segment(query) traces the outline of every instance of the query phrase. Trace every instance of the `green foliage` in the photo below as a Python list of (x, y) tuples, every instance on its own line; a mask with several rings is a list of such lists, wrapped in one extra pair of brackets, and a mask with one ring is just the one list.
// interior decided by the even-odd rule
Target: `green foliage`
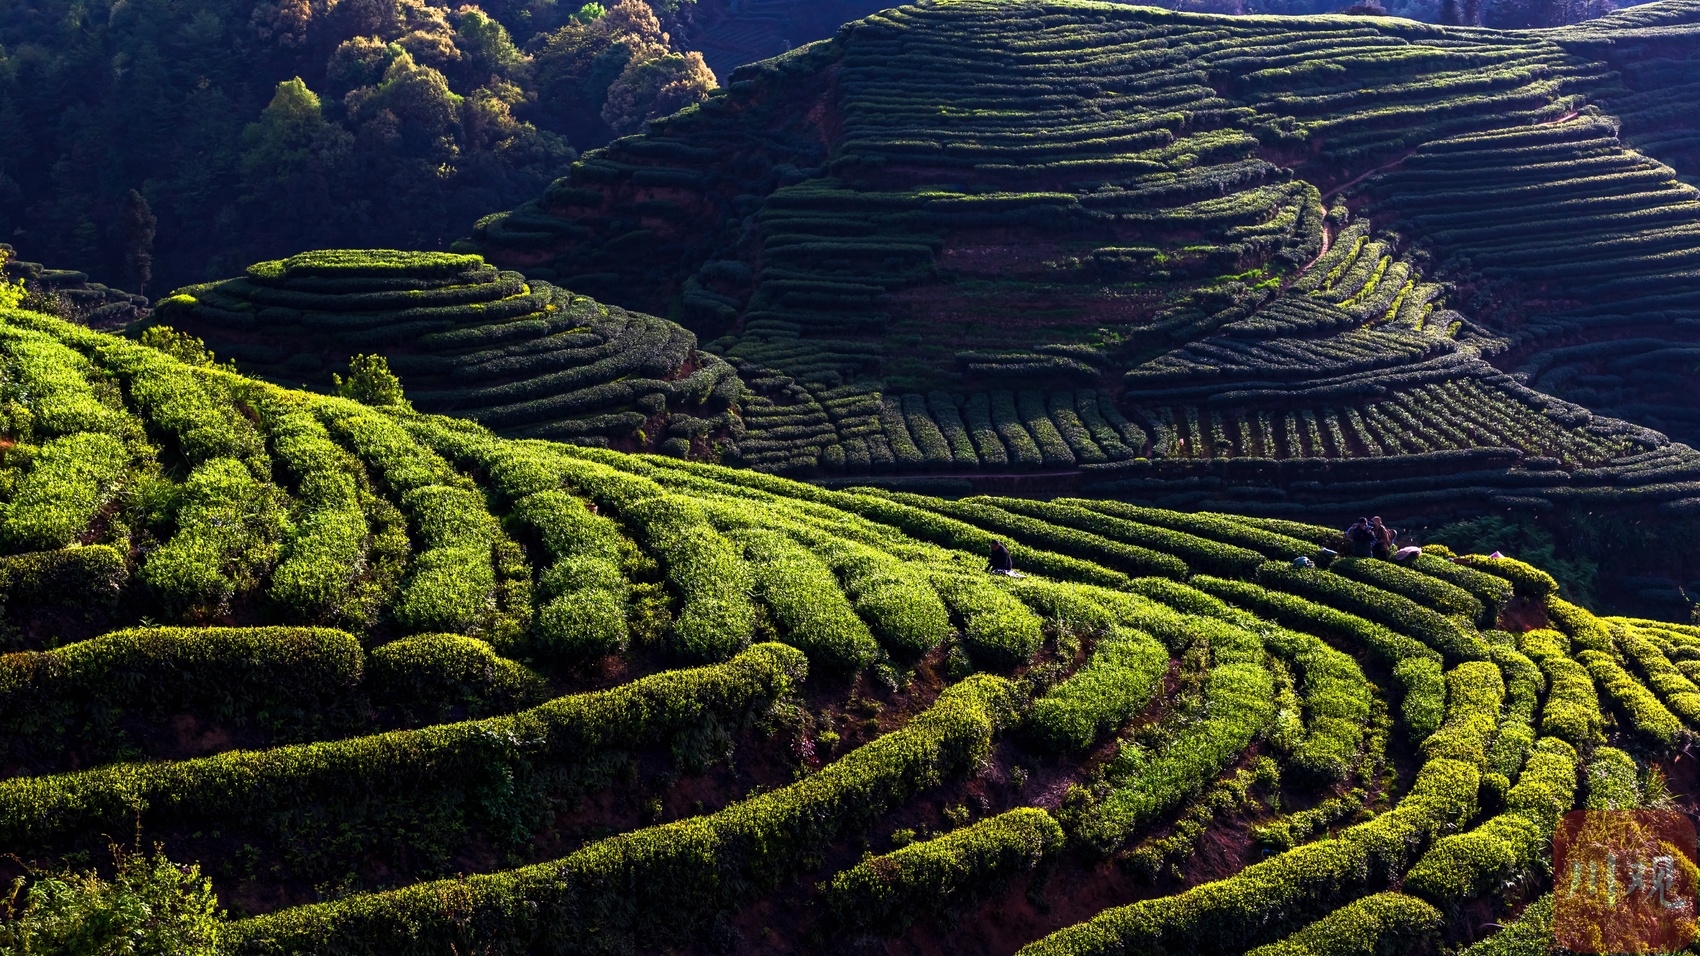
[(1066, 752), (1080, 752), (1090, 747), (1106, 732), (1116, 728), (1142, 711), (1158, 688), (1169, 663), (1166, 648), (1148, 636), (1132, 628), (1113, 627), (1097, 641), (1086, 665), (1036, 701), (1024, 725), (1025, 732), (1042, 746)]
[(1655, 743), (1668, 746), (1685, 732), (1681, 722), (1650, 692), (1607, 655), (1598, 651), (1584, 650), (1576, 653), (1576, 659), (1589, 673), (1611, 701), (1625, 713), (1632, 729)]
[(48, 441), (34, 455), (30, 471), (15, 485), (11, 499), (4, 507), (4, 516), (0, 518), (0, 545), (11, 551), (46, 550), (68, 546), (84, 533), (95, 514), (118, 494), (129, 458), (122, 443), (107, 434), (84, 432), (67, 435)]
[(524, 666), (498, 655), (486, 642), (455, 634), (424, 634), (387, 643), (372, 651), (366, 666), (365, 687), (375, 705), (395, 708), (404, 713), (439, 720), (458, 707), (469, 717), (508, 712), (537, 704), (546, 697), (547, 685), (541, 677)]
[(267, 406), (269, 436), (274, 454), (294, 480), (298, 509), (283, 542), (283, 554), (270, 579), (268, 596), (293, 615), (310, 620), (346, 618), (354, 581), (361, 573), (369, 552), (367, 538), (370, 527), (362, 509), (355, 481), (356, 462), (332, 441), (326, 429), (307, 408), (280, 402)]
[(1395, 956), (1435, 942), (1444, 923), (1440, 912), (1420, 899), (1399, 893), (1388, 892), (1370, 895), (1346, 905), (1282, 940), (1250, 951), (1247, 956)]
[(13, 619), (29, 612), (49, 607), (74, 606), (89, 610), (117, 602), (129, 580), (129, 567), (124, 555), (106, 544), (0, 557), (0, 604)]
[(749, 595), (754, 587), (749, 566), (730, 542), (712, 527), (701, 507), (684, 496), (664, 495), (635, 501), (622, 510), (622, 518), (638, 533), (661, 560), (670, 586), (681, 602), (671, 633), (673, 651), (690, 660), (713, 660), (725, 658), (748, 642), (754, 630), (754, 610)]
[(39, 652), (22, 652), (0, 656), (0, 726), (19, 746), (34, 750), (72, 745), (102, 747), (99, 738), (111, 729), (98, 719), (88, 731), (76, 733), (85, 717), (114, 712), (135, 713), (159, 723), (183, 713), (223, 722), (257, 718), (287, 733), (336, 728), (348, 718), (346, 698), (361, 684), (363, 657), (358, 642), (346, 633), (330, 629), (285, 627), (215, 628), (133, 628)]
[(1257, 573), (1259, 583), (1303, 596), (1386, 625), (1417, 639), (1442, 654), (1450, 661), (1484, 659), (1487, 655), (1487, 646), (1468, 624), (1462, 624), (1408, 598), (1355, 582), (1336, 574), (1315, 569), (1303, 569), (1272, 562), (1262, 566)]
[(1106, 854), (1115, 850), (1134, 829), (1152, 820), (1158, 814), (1199, 791), (1275, 719), (1273, 679), (1262, 663), (1262, 646), (1255, 636), (1224, 624), (1211, 630), (1209, 645), (1216, 659), (1206, 676), (1203, 692), (1202, 718), (1182, 731), (1181, 726), (1153, 752), (1126, 741), (1106, 773), (1113, 788), (1107, 796), (1084, 809), (1071, 827), (1071, 834)]
[(1380, 876), (1402, 870), (1412, 847), (1468, 819), (1475, 811), (1479, 775), (1471, 765), (1443, 759), (1424, 764), (1409, 794), (1395, 808), (1370, 821), (1342, 830), (1335, 839), (1308, 844), (1252, 865), (1225, 879), (1202, 884), (1174, 895), (1108, 909), (1086, 921), (1058, 931), (1023, 948), (1025, 956), (1091, 954), (1136, 951), (1157, 945), (1182, 946), (1202, 955), (1238, 952), (1359, 894)]
[(354, 355), (350, 360), (347, 379), (333, 374), (333, 387), (337, 395), (376, 407), (393, 407), (407, 409), (412, 407), (404, 395), (400, 379), (391, 371), (385, 356), (373, 354)]
[(1469, 832), (1442, 837), (1412, 868), (1405, 881), (1407, 891), (1441, 905), (1456, 903), (1499, 887), (1519, 873), (1537, 866), (1561, 814), (1572, 806), (1575, 799), (1578, 763), (1575, 750), (1561, 740), (1549, 738), (1537, 742), (1518, 781), (1506, 796), (1506, 810)]
[(216, 367), (218, 363), (215, 355), (207, 349), (202, 339), (179, 331), (168, 325), (151, 325), (141, 331), (138, 341), (141, 345), (164, 353), (186, 365), (201, 367)]
[(813, 665), (823, 670), (856, 671), (870, 663), (879, 651), (878, 644), (845, 595), (829, 566), (800, 544), (777, 532), (751, 530), (736, 534), (732, 540), (743, 545), (758, 596), (778, 624), (784, 640), (808, 654)]
[(1043, 639), (1041, 620), (1019, 600), (997, 587), (984, 576), (960, 573), (940, 573), (932, 575), (931, 583), (954, 617), (961, 622), (963, 641), (969, 652), (986, 667), (1001, 669), (1013, 668), (1028, 662), (1039, 649)]
[(1542, 629), (1527, 632), (1518, 638), (1518, 648), (1540, 667), (1547, 680), (1549, 688), (1547, 699), (1541, 713), (1540, 728), (1543, 733), (1565, 740), (1578, 748), (1588, 748), (1603, 740), (1603, 719), (1593, 679), (1586, 668), (1568, 656), (1569, 640), (1560, 632)]
[(52, 953), (64, 956), (104, 956), (118, 952), (140, 956), (215, 956), (223, 951), (220, 944), (224, 920), (210, 881), (202, 876), (198, 866), (173, 864), (158, 846), (151, 854), (112, 847), (115, 869), (109, 878), (92, 871), (57, 870), (15, 880), (0, 923), (0, 953)]
[(1498, 667), (1487, 661), (1474, 661), (1461, 664), (1446, 674), (1447, 696), (1445, 719), (1438, 730), (1422, 742), (1420, 750), (1426, 759), (1445, 758), (1470, 762), (1485, 771), (1487, 763), (1487, 750), (1497, 729), (1499, 716), (1505, 693), (1505, 686)]
[(1062, 829), (1044, 809), (1024, 807), (991, 817), (938, 838), (910, 844), (891, 853), (871, 858), (834, 876), (826, 886), (826, 904), (836, 923), (849, 928), (871, 928), (888, 935), (900, 934), (916, 917), (968, 900), (1019, 873), (1036, 868), (1047, 855), (1060, 850), (1064, 842)]
[[(375, 800), (405, 817), (445, 803), (454, 810), (437, 816), (440, 826), (503, 825), (499, 810), (469, 796), (514, 780), (532, 779), (554, 767), (579, 765), (603, 753), (666, 742), (712, 718), (737, 725), (744, 716), (790, 691), (807, 669), (802, 655), (786, 646), (767, 644), (753, 647), (724, 664), (652, 675), (609, 690), (559, 698), (514, 715), (355, 738), (255, 751), (236, 751), (186, 761), (118, 764), (81, 772), (0, 781), (1, 830), (8, 845), (31, 853), (90, 832), (112, 832), (133, 826), (138, 811), (145, 826), (185, 822), (266, 835), (288, 828), (302, 801), (316, 802), (331, 833), (359, 823)], [(418, 838), (380, 831), (356, 833), (353, 847), (365, 851)]]
[(217, 458), (198, 466), (178, 492), (174, 518), (176, 531), (167, 542), (149, 556), (138, 575), (169, 613), (180, 618), (212, 617), (226, 612), (232, 597), (256, 589), (261, 577), (277, 559), (285, 521), (283, 492), (268, 482), (257, 481), (245, 465), (231, 458)]
[[(449, 945), (460, 936), (462, 913), (506, 939), (538, 942), (571, 933), (594, 932), (601, 938), (649, 945), (688, 938), (714, 914), (770, 889), (792, 876), (835, 837), (858, 829), (920, 790), (972, 769), (989, 751), (992, 735), (1011, 720), (1012, 687), (1002, 679), (981, 675), (955, 685), (903, 728), (857, 749), (795, 784), (733, 804), (717, 813), (635, 831), (594, 842), (558, 862), (296, 908), (231, 926), (233, 952), (250, 953), (313, 947), (372, 952), (420, 943)], [(442, 907), (444, 892), (457, 901), (453, 912)], [(735, 861), (729, 874), (721, 861)]]
[(631, 589), (621, 570), (622, 540), (613, 522), (591, 512), (584, 502), (560, 490), (543, 490), (515, 501), (512, 520), (535, 529), (553, 562), (541, 575), (539, 595), (541, 602), (533, 628), (533, 640), (545, 655), (570, 659), (623, 651), (629, 642), (628, 614)]

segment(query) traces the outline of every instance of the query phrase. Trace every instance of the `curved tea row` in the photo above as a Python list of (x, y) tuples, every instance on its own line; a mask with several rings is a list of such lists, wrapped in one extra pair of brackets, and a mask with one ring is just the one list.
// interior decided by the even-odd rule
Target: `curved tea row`
[[(1428, 552), (1406, 564), (1342, 557), (1319, 569), (1334, 531), (1293, 522), (1075, 499), (937, 498), (865, 489), (833, 491), (747, 471), (496, 435), (467, 422), (288, 391), (36, 314), (0, 314), (0, 345), (7, 381), (0, 571), (10, 652), (0, 658), (0, 844), (34, 866), (89, 858), (114, 834), (134, 834), (202, 867), (236, 916), (224, 927), (233, 953), (605, 950), (609, 948), (832, 949), (870, 938), (941, 933), (984, 952), (1352, 952), (1471, 942), (1486, 911), (1514, 938), (1541, 938), (1548, 840), (1558, 815), (1573, 807), (1658, 805), (1641, 781), (1700, 728), (1700, 628), (1597, 616), (1561, 597), (1551, 576), (1518, 560)], [(992, 542), (1005, 541), (1023, 577), (982, 571)]]

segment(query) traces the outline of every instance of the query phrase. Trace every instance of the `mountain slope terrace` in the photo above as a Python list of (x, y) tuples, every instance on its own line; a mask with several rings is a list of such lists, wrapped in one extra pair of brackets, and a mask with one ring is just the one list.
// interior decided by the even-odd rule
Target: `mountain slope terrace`
[(1445, 510), (1492, 498), (1507, 508), (1600, 507), (1625, 498), (1685, 510), (1699, 491), (1692, 366), (1700, 344), (1700, 196), (1694, 187), (1700, 3), (1663, 0), (1569, 29), (1507, 33), (1365, 17), (1211, 17), (1106, 3), (959, 1), (904, 6), (845, 26), (834, 38), (738, 71), (721, 95), (584, 157), (538, 201), (482, 221), (463, 248), (552, 283), (682, 322), (736, 367), (751, 390), (733, 461), (764, 471), (810, 476), (1039, 474), (1060, 486), (1175, 506), (1331, 514), (1377, 483), (1385, 510)]

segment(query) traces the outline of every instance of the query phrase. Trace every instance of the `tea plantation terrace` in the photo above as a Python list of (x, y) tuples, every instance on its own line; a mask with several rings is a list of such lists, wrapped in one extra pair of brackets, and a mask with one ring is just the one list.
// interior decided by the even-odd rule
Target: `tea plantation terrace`
[(1296, 516), (1362, 492), (1317, 490), (1312, 481), (1412, 477), (1413, 508), (1495, 496), (1558, 507), (1571, 495), (1678, 503), (1694, 497), (1693, 429), (1690, 360), (1698, 229), (1693, 148), (1700, 124), (1683, 92), (1700, 83), (1700, 4), (1663, 0), (1563, 30), (1487, 32), (1368, 17), (1221, 17), (1061, 0), (963, 1), (902, 6), (847, 25), (833, 38), (739, 70), (721, 95), (583, 157), (537, 201), (482, 221), (462, 247), (611, 302), (677, 317), (736, 367), (755, 394), (741, 404), (747, 430), (727, 462), (804, 477), (1078, 472), (1076, 488), (1149, 475), (1150, 481), (1090, 489), (1179, 506), (1258, 507)]
[[(7, 653), (0, 657), (0, 868), (89, 865), (119, 833), (201, 867), (231, 915), (221, 945), (239, 954), (660, 950), (706, 940), (727, 951), (830, 951), (888, 937), (1026, 954), (1418, 951), (1446, 944), (1476, 954), (1544, 951), (1551, 941), (1547, 837), (1562, 812), (1662, 804), (1660, 776), (1700, 725), (1700, 627), (1595, 615), (1563, 597), (1547, 572), (1514, 559), (1427, 552), (1408, 565), (1344, 558), (1312, 568), (1337, 533), (1298, 521), (1164, 510), (1092, 500), (959, 499), (813, 486), (748, 470), (498, 435), (467, 421), (290, 390), (27, 311), (0, 312), (6, 383), (0, 543)], [(219, 292), (174, 307), (238, 310), (288, 283), (289, 296), (389, 294), (364, 263), (357, 281), (332, 269), (257, 271), (250, 300)], [(443, 259), (435, 280), (411, 266), (404, 290), (467, 287), (480, 265)], [(982, 571), (992, 541), (1008, 541), (1021, 579)]]
[(478, 256), (377, 250), (326, 250), (251, 266), (243, 277), (184, 288), (160, 303), (152, 320), (203, 337), (216, 354), (235, 360), (244, 371), (276, 382), (329, 387), (331, 372), (345, 368), (354, 354), (383, 353), (407, 386), (409, 399), (422, 409), (470, 416), (504, 433), (652, 450), (665, 444), (676, 454), (707, 453), (710, 436), (723, 436), (736, 424), (729, 411), (743, 389), (729, 364), (697, 348), (695, 335), (664, 319), (609, 307), (561, 288), (486, 264)]

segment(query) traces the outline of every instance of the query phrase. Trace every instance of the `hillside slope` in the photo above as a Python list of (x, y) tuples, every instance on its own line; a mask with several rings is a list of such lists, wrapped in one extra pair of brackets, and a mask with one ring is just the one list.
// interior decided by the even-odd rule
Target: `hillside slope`
[(695, 335), (667, 320), (606, 306), (549, 284), (489, 266), (476, 256), (384, 250), (325, 250), (252, 265), (243, 277), (188, 287), (161, 301), (152, 321), (202, 337), (217, 354), (238, 363), (243, 371), (272, 381), (323, 390), (354, 355), (380, 352), (404, 379), (409, 399), (421, 410), (472, 417), (504, 434), (574, 440), (578, 443), (709, 457), (715, 442), (742, 427), (732, 411), (744, 388), (728, 363), (697, 349)]
[[(201, 866), (235, 916), (223, 941), (232, 953), (568, 952), (835, 952), (897, 936), (916, 946), (988, 953), (1233, 952), (1286, 940), (1284, 952), (1342, 937), (1399, 953), (1470, 941), (1484, 922), (1507, 922), (1544, 888), (1545, 836), (1564, 809), (1641, 804), (1640, 768), (1670, 759), (1700, 725), (1700, 629), (1595, 615), (1561, 598), (1545, 572), (1512, 559), (1425, 554), (1409, 567), (1352, 558), (1305, 569), (1335, 534), (1308, 524), (1077, 501), (961, 500), (821, 488), (748, 471), (495, 436), (474, 424), (287, 391), (30, 312), (0, 312), (0, 356), (7, 367), (0, 542), (7, 654), (0, 658), (0, 868), (99, 859), (108, 834), (128, 834)], [(997, 578), (980, 570), (992, 539), (1006, 539), (1025, 578)], [(1539, 902), (1511, 933), (1541, 933)]]
[(723, 94), (583, 158), (538, 201), (482, 222), (465, 248), (589, 295), (678, 318), (736, 366), (760, 397), (747, 403), (743, 464), (798, 475), (1042, 472), (1087, 489), (1176, 505), (1252, 507), (1297, 513), (1364, 495), (1359, 483), (1396, 475), (1395, 507), (1445, 509), (1491, 496), (1525, 502), (1686, 501), (1700, 472), (1689, 421), (1700, 194), (1685, 178), (1700, 121), (1683, 92), (1700, 79), (1700, 6), (1666, 0), (1566, 30), (1522, 33), (1443, 28), (1393, 19), (1212, 17), (1083, 2), (923, 2), (846, 25), (834, 39), (740, 71)]

